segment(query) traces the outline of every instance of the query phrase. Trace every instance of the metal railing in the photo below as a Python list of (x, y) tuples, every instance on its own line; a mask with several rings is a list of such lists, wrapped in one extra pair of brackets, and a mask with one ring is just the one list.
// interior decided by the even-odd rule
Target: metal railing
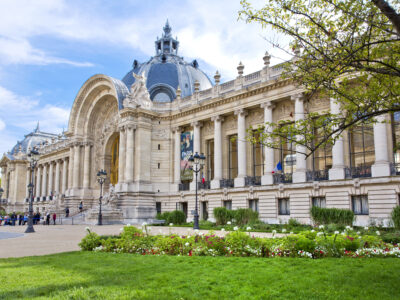
[(327, 169), (323, 170), (321, 170), (307, 171), (306, 176), (306, 180), (309, 181), (320, 181), (329, 180), (329, 170)]
[(179, 186), (179, 191), (189, 191), (190, 189), (190, 183), (180, 183)]
[(360, 178), (371, 177), (371, 165), (360, 165), (360, 166), (348, 168), (345, 168), (345, 177), (348, 178)]
[(220, 180), (220, 188), (230, 188), (234, 187), (234, 179), (224, 179)]
[(275, 173), (274, 175), (273, 173), (274, 184), (287, 183), (292, 183), (292, 173)]
[(391, 163), (390, 166), (390, 172), (392, 176), (396, 175), (400, 175), (400, 163)]
[(210, 181), (205, 181), (204, 183), (202, 182), (198, 182), (198, 189), (210, 189)]
[(261, 185), (261, 176), (249, 176), (245, 178), (245, 185), (248, 186), (254, 186)]

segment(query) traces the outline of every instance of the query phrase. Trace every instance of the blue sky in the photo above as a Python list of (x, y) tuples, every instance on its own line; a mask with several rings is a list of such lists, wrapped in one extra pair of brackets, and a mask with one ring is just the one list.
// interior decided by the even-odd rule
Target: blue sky
[(267, 50), (273, 55), (272, 64), (279, 63), (285, 56), (265, 41), (264, 36), (275, 38), (276, 34), (268, 30), (262, 30), (259, 25), (238, 21), (239, 0), (204, 0), (180, 1), (176, 0), (114, 1), (87, 0), (83, 1), (63, 0), (0, 0), (0, 154), (10, 150), (15, 143), (33, 130), (38, 120), (42, 131), (58, 133), (68, 126), (69, 113), (76, 95), (83, 83), (94, 74), (102, 73), (117, 78), (122, 78), (130, 69), (134, 59), (144, 63), (154, 54), (154, 41), (162, 32), (167, 17), (172, 28), (172, 33), (180, 42), (179, 54), (189, 61), (195, 58), (199, 61), (200, 67), (212, 78), (217, 69), (222, 75), (223, 82), (232, 79), (237, 75), (236, 67), (241, 60), (245, 66), (245, 73), (250, 73), (261, 69), (263, 65), (262, 56)]

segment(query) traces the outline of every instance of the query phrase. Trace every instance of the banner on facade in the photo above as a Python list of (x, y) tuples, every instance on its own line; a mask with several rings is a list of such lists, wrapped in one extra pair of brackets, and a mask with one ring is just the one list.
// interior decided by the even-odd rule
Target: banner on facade
[(181, 180), (184, 181), (188, 181), (192, 180), (193, 177), (192, 170), (189, 169), (189, 161), (188, 161), (190, 157), (193, 153), (193, 133), (191, 132), (185, 132), (181, 134), (181, 160), (180, 164), (181, 168)]

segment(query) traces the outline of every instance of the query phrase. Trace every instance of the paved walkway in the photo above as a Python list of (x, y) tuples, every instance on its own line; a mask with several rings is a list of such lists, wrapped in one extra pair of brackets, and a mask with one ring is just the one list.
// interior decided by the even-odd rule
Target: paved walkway
[[(80, 250), (78, 244), (86, 234), (86, 229), (87, 225), (35, 225), (35, 233), (24, 234), (26, 226), (0, 226), (0, 258), (17, 257), (43, 255)], [(192, 228), (178, 227), (154, 226), (148, 226), (149, 233), (154, 235), (161, 234), (167, 234), (192, 235), (194, 232)], [(102, 226), (88, 226), (95, 232), (101, 235), (118, 235), (123, 225), (106, 225)], [(251, 235), (262, 237), (271, 237), (271, 233), (251, 233)], [(228, 232), (219, 231), (214, 232), (221, 237)], [(207, 233), (207, 230), (201, 230), (198, 232)]]

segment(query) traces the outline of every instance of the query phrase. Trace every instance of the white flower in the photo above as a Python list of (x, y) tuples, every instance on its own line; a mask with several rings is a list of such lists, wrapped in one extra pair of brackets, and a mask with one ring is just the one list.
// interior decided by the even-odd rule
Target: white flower
[(238, 229), (238, 227), (236, 226), (232, 229), (235, 231), (239, 230)]
[(290, 232), (291, 235), (295, 233), (291, 232)]
[(247, 227), (246, 230), (248, 231), (252, 229), (251, 227)]
[(380, 233), (379, 231), (378, 231), (376, 231), (376, 235), (378, 235), (379, 237)]
[(346, 226), (346, 230), (351, 230), (352, 228), (350, 226)]
[(323, 234), (323, 232), (319, 232), (318, 231), (317, 236), (322, 236)]
[(85, 228), (86, 231), (90, 231), (90, 228), (88, 227)]
[(120, 228), (120, 231), (123, 231), (123, 228)]
[(312, 232), (312, 233), (316, 231), (314, 229), (310, 231)]
[(232, 224), (230, 220), (229, 222), (228, 220), (227, 225), (231, 225)]
[(169, 226), (173, 226), (173, 223), (169, 223)]
[(319, 225), (319, 229), (324, 229), (324, 225)]
[(370, 229), (368, 228), (370, 227), (366, 226), (365, 225), (364, 230), (368, 231)]
[(143, 227), (149, 225), (145, 222), (143, 222), (142, 225)]
[(225, 231), (224, 227), (223, 229), (222, 227), (221, 231)]
[(197, 229), (194, 230), (196, 233), (200, 231)]
[(286, 229), (282, 229), (282, 233), (285, 233), (286, 231)]
[(186, 247), (190, 245), (189, 242), (186, 242), (185, 245)]
[(275, 233), (278, 231), (274, 230), (272, 232), (273, 234), (277, 234)]
[(357, 233), (357, 235), (360, 235), (361, 234), (359, 230)]
[(131, 226), (131, 224), (129, 223), (125, 226)]
[(339, 231), (335, 231), (334, 234), (337, 235), (339, 234)]

